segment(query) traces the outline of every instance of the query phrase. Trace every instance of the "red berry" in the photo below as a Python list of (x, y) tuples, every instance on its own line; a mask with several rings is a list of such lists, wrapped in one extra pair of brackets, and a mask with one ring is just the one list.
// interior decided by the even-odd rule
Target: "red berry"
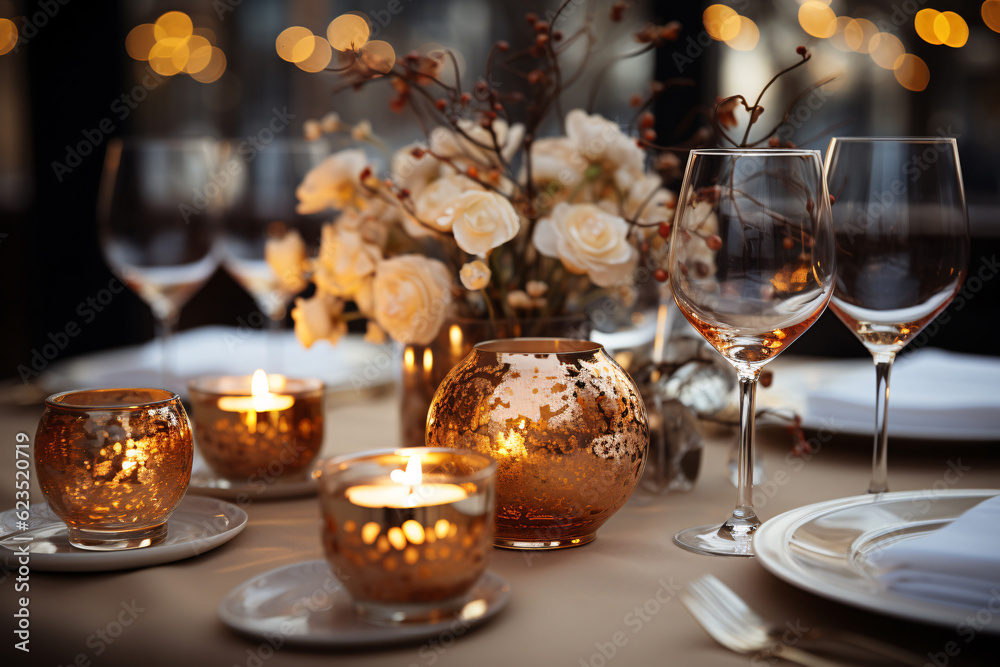
[(654, 277), (656, 281), (662, 282), (666, 282), (669, 277), (667, 271), (662, 268), (659, 268), (654, 271)]
[(796, 49), (796, 53), (801, 56), (805, 56), (807, 52), (807, 50), (805, 46), (804, 46), (799, 45)]
[(536, 32), (541, 33), (548, 33), (549, 29), (549, 24), (545, 21), (537, 21), (534, 26)]
[(467, 169), (467, 173), (469, 177), (473, 178), (477, 178), (478, 176), (478, 171), (476, 167), (474, 166), (469, 166)]
[(833, 194), (829, 195), (831, 205), (835, 203), (836, 200)]
[(786, 250), (791, 250), (794, 246), (794, 240), (790, 237), (785, 237), (782, 242), (783, 248)]
[(648, 142), (654, 142), (657, 136), (655, 131), (651, 129), (648, 129), (643, 132), (643, 139)]
[(658, 232), (660, 236), (664, 238), (668, 238), (671, 232), (671, 228), (669, 224), (664, 222), (660, 222), (658, 226)]
[(655, 123), (655, 119), (654, 114), (648, 111), (644, 111), (639, 117), (638, 122), (639, 127), (645, 129), (652, 128)]
[(536, 37), (536, 43), (538, 46), (542, 46), (546, 44), (549, 40), (549, 34), (537, 34)]
[(637, 93), (630, 95), (629, 101), (629, 105), (634, 108), (639, 107), (642, 103), (642, 96)]
[(544, 73), (539, 69), (531, 71), (528, 75), (527, 79), (530, 85), (535, 85), (542, 81), (544, 77)]
[(463, 105), (467, 105), (471, 102), (471, 98), (472, 99), (470, 94), (466, 92), (467, 93), (462, 93), (460, 100), (461, 104)]
[(509, 43), (505, 40), (501, 40), (496, 43), (496, 47), (499, 51), (504, 52), (508, 51), (510, 47)]
[(562, 40), (563, 36), (563, 35), (562, 31), (558, 30), (554, 30), (556, 31), (552, 31), (551, 36), (554, 41), (558, 41)]
[(706, 244), (709, 249), (713, 251), (717, 251), (721, 249), (722, 245), (721, 237), (716, 234), (711, 234), (706, 240)]
[(444, 98), (439, 98), (435, 103), (435, 108), (442, 112), (446, 110), (448, 104), (447, 100), (443, 99)]
[(763, 387), (767, 388), (772, 385), (773, 379), (773, 372), (766, 370), (761, 373), (759, 380), (759, 384)]
[(526, 22), (530, 25), (534, 25), (538, 20), (538, 15), (534, 12), (528, 12), (525, 16)]

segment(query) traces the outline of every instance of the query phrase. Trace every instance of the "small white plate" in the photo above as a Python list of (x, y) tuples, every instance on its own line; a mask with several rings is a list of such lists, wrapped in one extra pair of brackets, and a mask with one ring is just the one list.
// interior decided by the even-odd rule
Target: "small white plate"
[(341, 584), (332, 574), (326, 560), (313, 560), (275, 569), (248, 580), (231, 591), (218, 606), (218, 613), (224, 624), (237, 631), (254, 637), (268, 639), (280, 634), (289, 645), (314, 648), (384, 646), (391, 643), (411, 642), (454, 632), (458, 623), (464, 631), (493, 617), (507, 604), (511, 593), (510, 585), (498, 575), (487, 571), (469, 594), (469, 601), (456, 617), (439, 622), (386, 626), (370, 623), (355, 613), (351, 600)]
[(312, 496), (318, 492), (318, 484), (311, 474), (322, 464), (317, 459), (309, 469), (298, 474), (273, 479), (257, 478), (243, 482), (237, 482), (220, 477), (209, 467), (196, 449), (188, 490), (189, 494), (214, 497), (222, 499), (238, 501), (241, 505), (258, 500), (278, 500)]
[[(848, 497), (798, 508), (766, 521), (754, 534), (753, 546), (757, 559), (768, 571), (792, 585), (816, 595), (881, 614), (948, 627), (954, 629), (977, 612), (968, 608), (906, 597), (890, 590), (878, 579), (879, 570), (875, 563), (880, 546), (902, 539), (909, 539), (940, 529), (980, 502), (1000, 493), (997, 489), (971, 490), (923, 490)], [(983, 631), (1000, 635), (1000, 615), (992, 614)]]
[[(236, 505), (211, 498), (185, 496), (168, 521), (168, 533), (163, 543), (143, 548), (118, 551), (89, 551), (74, 547), (69, 543), (66, 526), (54, 515), (46, 503), (33, 504), (28, 524), (31, 540), (23, 543), (28, 545), (31, 569), (36, 571), (79, 572), (105, 571), (138, 568), (167, 563), (195, 556), (220, 546), (242, 532), (248, 520), (247, 514)], [(7, 535), (17, 531), (15, 509), (0, 513), (0, 542)], [(10, 545), (0, 543), (0, 566), (11, 569), (18, 568), (18, 558)]]

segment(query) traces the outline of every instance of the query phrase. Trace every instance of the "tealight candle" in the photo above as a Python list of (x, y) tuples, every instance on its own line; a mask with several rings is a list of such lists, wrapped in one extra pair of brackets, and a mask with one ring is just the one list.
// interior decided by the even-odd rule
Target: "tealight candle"
[(321, 502), (324, 514), (323, 541), (329, 563), (354, 600), (357, 612), (377, 622), (390, 623), (438, 620), (462, 608), (465, 595), (483, 574), (492, 543), (496, 465), (490, 458), (468, 451), (427, 448), (410, 448), (340, 457), (326, 463), (320, 477)]
[(210, 467), (222, 477), (247, 482), (259, 480), (268, 481), (302, 471), (314, 460), (322, 444), (323, 414), (323, 386), (320, 381), (311, 379), (291, 379), (259, 370), (251, 377), (225, 377), (203, 378), (193, 381), (190, 386), (196, 445)]

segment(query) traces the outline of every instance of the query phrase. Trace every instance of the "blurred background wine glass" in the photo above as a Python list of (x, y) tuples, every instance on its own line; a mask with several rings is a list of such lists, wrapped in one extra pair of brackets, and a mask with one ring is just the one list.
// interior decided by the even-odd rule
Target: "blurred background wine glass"
[(114, 273), (150, 307), (156, 321), (157, 338), (161, 341), (162, 384), (169, 389), (174, 383), (170, 371), (172, 364), (171, 338), (182, 308), (216, 270), (218, 262), (213, 246), (217, 223), (218, 193), (210, 187), (219, 167), (216, 141), (206, 138), (176, 138), (172, 139), (117, 139), (108, 144), (98, 206), (99, 241), (105, 260)]
[(308, 171), (318, 164), (330, 152), (325, 142), (290, 139), (276, 139), (259, 150), (243, 142), (232, 141), (222, 143), (220, 149), (226, 172), (232, 175), (232, 180), (225, 188), (223, 223), (218, 241), (223, 265), (236, 282), (250, 294), (260, 312), (267, 318), (270, 335), (267, 347), (268, 367), (276, 371), (280, 370), (280, 340), (277, 334), (282, 328), (292, 298), (306, 286), (300, 275), (280, 275), (273, 270), (266, 259), (266, 246), (268, 238), (281, 238), (289, 231), (297, 231), (305, 239), (318, 239), (320, 226), (329, 216), (300, 214), (296, 212), (296, 189)]

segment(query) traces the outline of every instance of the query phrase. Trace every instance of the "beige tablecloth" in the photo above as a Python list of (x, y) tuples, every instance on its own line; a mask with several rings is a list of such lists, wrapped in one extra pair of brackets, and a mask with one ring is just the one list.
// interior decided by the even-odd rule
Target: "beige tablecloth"
[[(746, 665), (751, 658), (730, 653), (711, 640), (687, 613), (671, 589), (710, 572), (724, 581), (766, 617), (790, 627), (835, 626), (878, 636), (927, 656), (928, 665), (1000, 664), (1000, 638), (956, 632), (876, 615), (812, 596), (774, 578), (753, 559), (728, 559), (695, 555), (675, 547), (670, 540), (677, 529), (724, 519), (736, 496), (725, 474), (725, 458), (734, 434), (719, 430), (709, 436), (699, 482), (692, 492), (657, 497), (637, 495), (601, 529), (594, 544), (557, 552), (494, 551), (490, 568), (511, 582), (514, 593), (508, 608), (488, 624), (458, 638), (381, 650), (339, 653), (281, 650), (273, 654), (269, 645), (231, 633), (216, 616), (216, 606), (226, 593), (247, 579), (274, 568), (321, 557), (316, 499), (255, 503), (247, 508), (250, 520), (244, 532), (228, 544), (195, 558), (140, 570), (87, 574), (31, 573), (29, 592), (16, 592), (12, 573), (0, 583), (0, 665), (123, 665), (232, 666), (349, 664), (400, 667), (523, 665), (562, 665), (573, 667), (680, 665)], [(789, 439), (782, 429), (764, 429), (758, 442), (766, 463), (767, 482), (758, 488), (758, 513), (765, 518), (802, 505), (863, 492), (867, 485), (871, 446), (868, 438), (836, 435), (805, 465), (788, 457)], [(963, 471), (953, 488), (1000, 487), (1000, 443), (907, 442), (898, 441), (890, 447), (890, 482), (894, 490), (933, 488), (954, 463)], [(398, 428), (394, 397), (331, 407), (324, 454), (393, 446)], [(20, 430), (33, 435), (40, 408), (0, 408), (0, 436), (7, 454), (0, 458), (0, 508), (14, 507), (14, 441)], [(14, 651), (13, 612), (19, 596), (30, 596), (30, 655)]]

